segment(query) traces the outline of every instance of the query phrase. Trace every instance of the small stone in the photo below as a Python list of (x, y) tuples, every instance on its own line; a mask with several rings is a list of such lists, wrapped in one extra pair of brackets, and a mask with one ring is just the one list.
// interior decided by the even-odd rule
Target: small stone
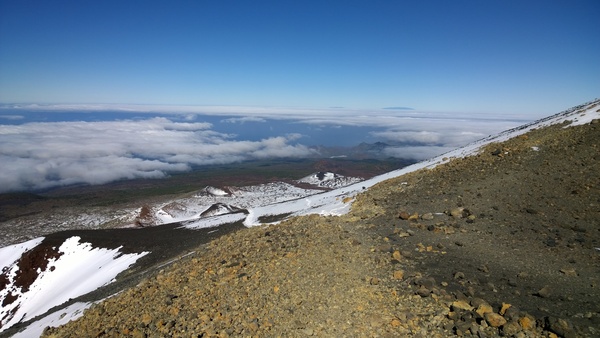
[(395, 318), (391, 321), (390, 325), (393, 327), (397, 327), (401, 325), (401, 321), (399, 319)]
[(550, 287), (548, 286), (546, 286), (541, 289), (534, 295), (536, 295), (542, 298), (549, 298), (551, 294)]
[(487, 264), (485, 264), (478, 267), (478, 270), (485, 273), (489, 273), (489, 268)]
[(409, 216), (408, 219), (410, 221), (417, 221), (419, 218), (419, 214), (415, 212), (415, 213)]
[(147, 313), (142, 316), (142, 323), (145, 325), (143, 326), (148, 326), (152, 321), (152, 317), (148, 314)]
[(499, 327), (507, 323), (506, 319), (500, 315), (492, 312), (488, 313), (487, 313), (483, 316), (488, 324), (489, 325), (493, 327)]
[(400, 238), (410, 237), (412, 235), (408, 232), (402, 231), (404, 232), (399, 232), (398, 235)]
[(468, 311), (472, 311), (473, 309), (473, 307), (467, 302), (463, 300), (457, 300), (452, 303), (452, 309), (458, 309)]
[(433, 220), (434, 218), (433, 214), (431, 213), (426, 213), (421, 216), (422, 221), (423, 220)]
[(449, 319), (453, 320), (451, 321), (456, 321), (460, 320), (460, 313), (457, 311), (449, 311), (447, 315)]
[(411, 216), (410, 215), (409, 213), (405, 211), (402, 211), (400, 212), (398, 217), (403, 220), (409, 220), (407, 219)]
[(311, 328), (306, 328), (302, 330), (304, 334), (308, 336), (312, 336), (314, 333), (313, 329)]
[(502, 326), (502, 332), (504, 336), (511, 337), (515, 335), (522, 330), (521, 326), (516, 322), (514, 321), (510, 321), (508, 322)]
[(463, 214), (464, 208), (455, 208), (451, 210), (450, 211), (449, 213), (452, 217), (457, 218), (462, 218), (463, 216)]
[(424, 287), (428, 289), (432, 289), (435, 285), (436, 283), (434, 278), (430, 277), (428, 278), (421, 278), (417, 279), (414, 283), (417, 285)]
[(393, 278), (397, 280), (402, 280), (404, 276), (404, 271), (402, 270), (395, 270), (393, 274)]
[(464, 279), (465, 277), (464, 273), (459, 271), (455, 273), (453, 277), (455, 278), (453, 279)]
[(399, 253), (401, 252), (397, 250), (393, 252), (392, 257), (392, 258), (397, 260), (400, 261), (402, 257), (401, 253)]
[(535, 320), (532, 316), (528, 315), (524, 315), (526, 316), (521, 317), (518, 321), (521, 327), (525, 330), (532, 330), (534, 329), (536, 324)]
[(474, 308), (478, 308), (480, 305), (484, 304), (489, 305), (489, 303), (483, 299), (481, 298), (474, 298), (472, 299), (471, 299), (470, 303)]
[(534, 214), (538, 214), (538, 211), (534, 209), (530, 208), (525, 208), (526, 213), (536, 215)]
[(513, 305), (506, 309), (505, 313), (502, 315), (508, 320), (516, 320), (521, 317), (521, 313), (519, 309), (515, 306)]
[(467, 335), (470, 330), (471, 325), (469, 324), (471, 323), (462, 322), (458, 322), (460, 323), (456, 323), (456, 335), (458, 336), (462, 336)]
[(377, 277), (372, 277), (371, 279), (370, 277), (369, 283), (372, 285), (378, 285), (380, 281)]
[(383, 244), (376, 247), (375, 250), (381, 252), (392, 252), (392, 246), (388, 244)]
[(577, 337), (577, 336), (571, 324), (567, 320), (559, 318), (546, 317), (545, 324), (545, 328), (561, 336), (566, 338)]
[(417, 290), (416, 294), (422, 297), (427, 297), (431, 295), (431, 290), (430, 290), (423, 286), (422, 286)]
[(564, 269), (560, 269), (560, 272), (567, 276), (577, 276), (577, 273), (575, 269), (573, 268), (562, 268)]
[(484, 304), (480, 304), (477, 308), (476, 313), (480, 315), (483, 319), (486, 313), (490, 313), (493, 312), (493, 307), (486, 303)]
[(506, 311), (513, 305), (506, 303), (502, 303), (502, 306), (499, 312), (500, 315), (505, 315)]

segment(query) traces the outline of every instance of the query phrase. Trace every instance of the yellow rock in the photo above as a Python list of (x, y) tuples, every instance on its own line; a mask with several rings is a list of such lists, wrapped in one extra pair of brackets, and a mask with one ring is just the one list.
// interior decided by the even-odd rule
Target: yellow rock
[(492, 326), (493, 327), (499, 327), (507, 323), (506, 319), (502, 316), (498, 314), (491, 312), (490, 313), (486, 313), (484, 316), (488, 325)]
[(462, 218), (463, 216), (463, 212), (464, 208), (455, 208), (450, 211), (450, 215), (456, 218)]
[(463, 300), (453, 301), (452, 306), (453, 308), (458, 309), (469, 311), (473, 311), (473, 307), (467, 302)]
[(393, 252), (392, 257), (397, 260), (401, 260), (402, 256), (401, 253), (397, 250)]
[(493, 312), (493, 308), (488, 304), (480, 304), (476, 311), (479, 315), (483, 317), (486, 313), (488, 313)]
[(404, 273), (404, 271), (400, 270), (395, 270), (393, 274), (393, 278), (399, 280), (403, 279)]
[(280, 289), (280, 288), (277, 284), (275, 287), (274, 285), (273, 291), (276, 293), (278, 293)]
[(507, 303), (502, 303), (502, 306), (499, 312), (500, 315), (504, 315), (506, 312), (512, 305)]
[(150, 324), (152, 321), (152, 317), (148, 314), (147, 313), (142, 316), (142, 321), (146, 326)]
[(397, 327), (401, 325), (401, 323), (399, 319), (396, 318), (392, 320), (390, 324), (391, 324), (392, 327)]
[(519, 323), (524, 330), (533, 330), (535, 327), (535, 320), (529, 316), (524, 316), (518, 320)]

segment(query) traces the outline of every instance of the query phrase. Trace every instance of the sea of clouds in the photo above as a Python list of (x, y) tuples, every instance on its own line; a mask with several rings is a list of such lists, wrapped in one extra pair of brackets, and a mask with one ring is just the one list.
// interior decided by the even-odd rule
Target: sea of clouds
[[(308, 146), (317, 143), (327, 146), (336, 145), (343, 139), (356, 145), (365, 141), (381, 141), (394, 145), (385, 150), (388, 156), (420, 160), (432, 157), (495, 133), (523, 124), (523, 119), (481, 115), (426, 113), (411, 111), (361, 111), (338, 108), (320, 110), (242, 107), (86, 106), (3, 106), (0, 111), (0, 192), (41, 189), (74, 184), (101, 184), (122, 179), (165, 177), (169, 173), (188, 171), (197, 165), (224, 164), (257, 159), (319, 156), (317, 151)], [(82, 119), (77, 119), (70, 115), (69, 120), (40, 121), (40, 116), (58, 113), (80, 112)], [(121, 112), (118, 118), (106, 111)], [(95, 112), (93, 120), (87, 115)], [(33, 111), (38, 118), (30, 118)]]

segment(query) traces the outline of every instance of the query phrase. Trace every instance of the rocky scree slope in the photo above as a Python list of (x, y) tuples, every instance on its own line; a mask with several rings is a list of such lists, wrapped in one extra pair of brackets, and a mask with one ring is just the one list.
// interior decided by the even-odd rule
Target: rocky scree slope
[(380, 337), (391, 336), (442, 337), (453, 335), (532, 337), (592, 337), (600, 335), (599, 291), (600, 229), (600, 125), (597, 119), (588, 124), (566, 128), (562, 124), (535, 130), (507, 141), (487, 146), (477, 155), (461, 159), (454, 159), (433, 169), (424, 169), (378, 184), (357, 197), (349, 214), (339, 217), (308, 216), (291, 219), (280, 224), (246, 229), (225, 235), (139, 284), (89, 309), (83, 317), (62, 327), (46, 329), (46, 337), (92, 336), (96, 337), (283, 336), (333, 336)]

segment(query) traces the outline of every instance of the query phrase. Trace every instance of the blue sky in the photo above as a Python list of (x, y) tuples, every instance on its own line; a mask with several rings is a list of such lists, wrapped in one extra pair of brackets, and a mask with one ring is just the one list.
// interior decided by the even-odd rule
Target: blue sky
[(487, 136), (561, 111), (600, 97), (600, 1), (550, 1), (283, 1), (16, 1), (0, 0), (0, 192), (39, 189), (75, 184), (100, 184), (120, 179), (157, 178), (209, 164), (224, 164), (256, 159), (323, 156), (311, 146), (353, 146), (363, 142), (387, 142), (386, 156), (421, 160), (441, 154)]
[(524, 114), (541, 117), (593, 99), (600, 94), (600, 1), (203, 1), (0, 1), (0, 103), (87, 103), (309, 107), (343, 107), (360, 109), (402, 106), (424, 111)]

